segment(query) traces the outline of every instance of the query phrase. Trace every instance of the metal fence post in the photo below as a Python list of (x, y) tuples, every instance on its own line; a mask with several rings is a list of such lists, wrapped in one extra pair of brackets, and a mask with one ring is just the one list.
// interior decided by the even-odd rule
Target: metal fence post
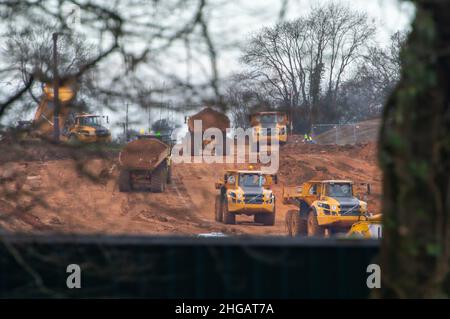
[(336, 139), (335, 143), (337, 146), (337, 132), (338, 128), (336, 124), (334, 127), (335, 133), (335, 141)]

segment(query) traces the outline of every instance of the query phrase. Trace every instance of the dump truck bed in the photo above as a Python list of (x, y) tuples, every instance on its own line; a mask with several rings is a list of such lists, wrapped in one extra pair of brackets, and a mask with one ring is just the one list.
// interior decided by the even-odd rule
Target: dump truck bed
[(204, 131), (210, 128), (217, 128), (220, 130), (225, 132), (227, 128), (230, 128), (230, 121), (226, 114), (217, 111), (209, 107), (202, 110), (196, 114), (189, 117), (188, 124), (188, 128), (190, 132), (194, 132), (194, 120), (198, 120), (202, 121), (202, 130)]
[(283, 204), (291, 204), (295, 205), (299, 204), (302, 194), (302, 186), (286, 186), (284, 187), (283, 188), (283, 194), (282, 192), (283, 200)]
[(149, 139), (139, 139), (128, 143), (120, 153), (119, 158), (120, 165), (127, 170), (151, 170), (157, 167), (166, 159), (170, 156), (170, 146), (155, 138)]

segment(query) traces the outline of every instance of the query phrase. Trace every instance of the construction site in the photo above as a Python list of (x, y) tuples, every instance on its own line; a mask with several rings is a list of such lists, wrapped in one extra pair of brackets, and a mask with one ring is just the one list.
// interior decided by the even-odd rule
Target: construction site
[[(57, 293), (64, 297), (139, 296), (154, 298), (235, 298), (288, 296), (292, 298), (367, 297), (368, 290), (364, 280), (366, 266), (378, 252), (378, 243), (381, 237), (381, 174), (377, 164), (377, 130), (373, 129), (371, 142), (344, 145), (320, 144), (320, 135), (311, 143), (302, 135), (287, 134), (283, 137), (272, 133), (270, 148), (279, 144), (279, 169), (274, 173), (265, 172), (264, 167), (247, 160), (240, 163), (177, 163), (171, 150), (178, 146), (160, 136), (141, 134), (124, 145), (63, 142), (56, 144), (32, 134), (25, 137), (6, 136), (1, 140), (0, 169), (0, 227), (5, 245), (0, 264), (5, 274), (1, 297), (49, 297)], [(70, 259), (79, 262), (92, 279), (85, 290), (66, 290), (59, 287), (64, 275), (56, 271)], [(48, 292), (35, 285), (22, 290), (27, 283), (26, 267), (14, 268), (18, 252), (52, 290)], [(191, 118), (197, 119), (207, 116), (202, 134), (227, 117), (207, 107)], [(263, 129), (255, 129), (256, 146), (244, 145), (247, 152), (263, 152)], [(348, 281), (345, 287), (324, 269), (332, 264)], [(197, 144), (201, 150), (216, 149), (222, 140), (217, 138)], [(188, 145), (189, 158), (195, 158), (199, 148)], [(289, 284), (280, 285), (286, 273), (291, 273)], [(103, 256), (110, 256), (108, 266), (102, 267)], [(241, 269), (242, 262), (252, 266), (246, 270)], [(187, 139), (199, 133), (191, 131)], [(207, 284), (211, 280), (219, 282), (214, 285)], [(322, 271), (314, 273), (311, 266)]]
[(121, 191), (119, 179), (120, 171), (119, 150), (79, 148), (66, 145), (55, 145), (42, 140), (10, 141), (6, 138), (0, 142), (2, 150), (0, 157), (2, 197), (0, 203), (2, 212), (0, 227), (4, 230), (12, 232), (39, 233), (120, 234), (169, 235), (197, 235), (205, 233), (221, 233), (229, 235), (287, 236), (285, 217), (287, 211), (295, 209), (295, 205), (282, 203), (283, 187), (295, 186), (311, 180), (350, 180), (356, 183), (370, 183), (372, 192), (366, 196), (370, 213), (380, 213), (381, 179), (377, 164), (376, 135), (375, 128), (372, 133), (373, 141), (361, 144), (349, 145), (306, 144), (301, 136), (291, 135), (286, 143), (280, 147), (278, 183), (271, 186), (277, 199), (276, 204), (277, 213), (274, 226), (266, 227), (253, 221), (249, 216), (242, 215), (237, 218), (236, 225), (226, 225), (214, 219), (214, 200), (216, 196), (215, 182), (223, 176), (227, 170), (248, 169), (249, 164), (187, 163), (171, 164), (171, 183), (166, 185), (164, 192), (155, 192), (145, 189), (134, 189), (127, 192)]
[[(413, 0), (299, 0), (231, 1), (211, 0), (177, 0), (157, 1), (135, 0), (9, 0), (0, 2), (0, 185), (0, 298), (138, 298), (173, 299), (153, 305), (165, 313), (216, 317), (219, 313), (237, 315), (269, 310), (284, 318), (304, 308), (292, 302), (290, 312), (280, 312), (281, 307), (251, 307), (247, 299), (432, 298), (450, 297), (449, 163), (448, 50), (450, 4), (445, 1)], [(212, 304), (218, 299), (234, 299), (240, 303)]]

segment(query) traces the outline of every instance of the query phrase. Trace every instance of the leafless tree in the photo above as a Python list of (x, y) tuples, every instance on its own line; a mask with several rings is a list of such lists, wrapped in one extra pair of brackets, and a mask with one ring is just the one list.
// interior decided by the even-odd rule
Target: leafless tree
[(340, 122), (352, 122), (380, 116), (384, 105), (388, 97), (392, 92), (400, 79), (400, 50), (405, 42), (406, 37), (406, 33), (397, 32), (391, 36), (391, 40), (387, 47), (375, 46), (370, 47), (363, 58), (364, 63), (360, 64), (356, 70), (355, 75), (343, 82), (339, 91), (335, 93), (335, 97), (336, 113), (331, 109), (327, 109), (327, 113), (328, 119), (333, 118)]
[[(53, 83), (53, 64), (52, 33), (53, 27), (42, 21), (40, 25), (36, 26), (32, 29), (10, 29), (8, 38), (5, 45), (4, 52), (5, 60), (14, 71), (12, 78), (17, 78), (17, 83), (21, 86), (29, 82), (31, 77), (35, 80), (27, 90), (31, 99), (30, 103), (35, 104), (39, 103), (40, 96), (44, 85)], [(84, 87), (83, 91), (88, 92), (87, 88), (92, 87), (92, 72), (87, 72), (91, 68), (86, 68), (92, 61), (92, 50), (86, 42), (84, 38), (75, 34), (68, 36), (60, 36), (57, 43), (58, 51), (58, 74), (62, 84), (68, 84), (69, 82), (77, 86), (77, 91)]]
[[(76, 0), (68, 0), (54, 1), (12, 0), (0, 2), (0, 14), (3, 26), (10, 25), (21, 26), (24, 32), (20, 34), (25, 38), (35, 34), (44, 20), (50, 26), (46, 34), (61, 32), (73, 35), (79, 33), (87, 34), (91, 50), (89, 51), (91, 59), (73, 75), (78, 77), (93, 66), (97, 66), (99, 77), (87, 88), (94, 91), (92, 95), (102, 105), (122, 105), (124, 99), (137, 105), (141, 103), (142, 92), (182, 92), (183, 96), (198, 102), (205, 98), (221, 102), (220, 76), (217, 64), (218, 49), (210, 30), (209, 23), (211, 9), (220, 6), (219, 1), (195, 0), (183, 1), (179, 0), (157, 1), (132, 0), (104, 2), (93, 0), (82, 1)], [(167, 70), (166, 66), (176, 63), (181, 59), (180, 45), (185, 46), (190, 63), (197, 63), (198, 59), (210, 61), (210, 66), (205, 68), (204, 74), (194, 79), (185, 79), (179, 74)], [(12, 76), (23, 76), (23, 72), (2, 61), (0, 73)], [(48, 47), (52, 41), (46, 41), (41, 34), (41, 41), (33, 41), (32, 46), (40, 45), (40, 57), (45, 58), (44, 54), (50, 54)], [(32, 72), (34, 81), (49, 80), (44, 77), (50, 75), (46, 70), (26, 70)], [(68, 21), (74, 10), (79, 16), (79, 24), (69, 24)], [(16, 94), (11, 94), (14, 98), (3, 102), (2, 109), (6, 110), (11, 101), (18, 102)], [(6, 41), (13, 41), (9, 32), (2, 32), (1, 37)], [(20, 47), (16, 47), (14, 53), (24, 52)], [(25, 91), (29, 92), (34, 89), (33, 85)], [(152, 102), (149, 97), (144, 104)], [(65, 41), (66, 36), (61, 36), (61, 41)], [(31, 58), (22, 54), (20, 58)], [(19, 99), (28, 96), (22, 94)], [(151, 83), (145, 79), (152, 79)]]
[(324, 6), (319, 6), (313, 9), (309, 15), (290, 22), (282, 22), (271, 28), (265, 28), (253, 37), (246, 49), (242, 59), (263, 81), (272, 85), (279, 97), (291, 110), (295, 107), (301, 107), (303, 116), (308, 116), (310, 125), (318, 119), (320, 99), (323, 94), (327, 95), (329, 104), (333, 105), (340, 87), (354, 64), (360, 60), (369, 41), (374, 37), (375, 27), (368, 19), (367, 15), (353, 10), (347, 6), (332, 3)]
[(364, 56), (364, 64), (361, 65), (358, 71), (358, 75), (362, 78), (370, 79), (371, 83), (374, 87), (381, 95), (386, 96), (393, 90), (396, 84), (400, 79), (401, 62), (400, 55), (400, 51), (406, 40), (407, 34), (404, 32), (396, 32), (391, 37), (390, 45), (386, 48), (378, 47), (373, 47), (369, 48), (367, 55)]
[(233, 118), (234, 127), (238, 127), (245, 128), (249, 127), (249, 115), (254, 111), (262, 110), (274, 107), (274, 101), (272, 97), (271, 92), (261, 85), (261, 83), (254, 78), (252, 74), (247, 74), (243, 73), (241, 74), (237, 74), (231, 77), (228, 82), (224, 98), (226, 103)]

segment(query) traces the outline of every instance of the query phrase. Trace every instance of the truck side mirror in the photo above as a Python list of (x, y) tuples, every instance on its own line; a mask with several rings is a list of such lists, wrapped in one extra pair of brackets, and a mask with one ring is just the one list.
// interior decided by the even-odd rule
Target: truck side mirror
[(188, 118), (187, 116), (184, 116), (184, 122), (186, 125)]
[(109, 123), (109, 116), (106, 116), (106, 119), (108, 125)]
[(230, 185), (234, 185), (236, 182), (236, 180), (234, 176), (232, 175), (230, 175), (226, 180), (226, 184)]
[(371, 186), (368, 182), (367, 187), (367, 194), (370, 195), (371, 193)]
[(278, 184), (278, 175), (276, 174), (274, 175), (273, 176), (273, 180), (275, 184)]

